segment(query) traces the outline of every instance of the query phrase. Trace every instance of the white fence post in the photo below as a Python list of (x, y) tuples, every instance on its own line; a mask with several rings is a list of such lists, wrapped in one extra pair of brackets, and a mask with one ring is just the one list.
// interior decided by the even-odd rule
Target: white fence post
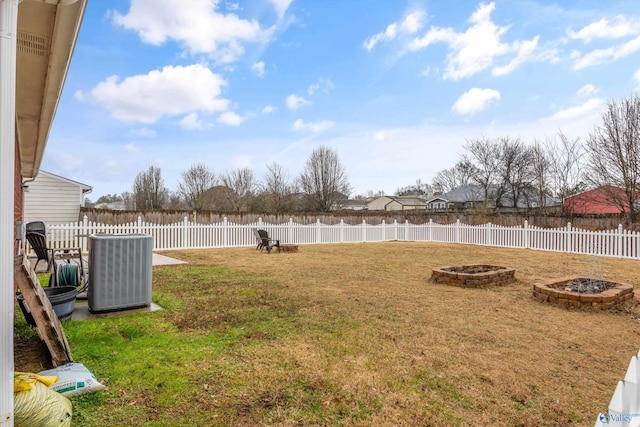
[(623, 256), (623, 228), (622, 224), (619, 224), (618, 228), (617, 239), (617, 251), (616, 256), (621, 257)]
[(366, 228), (366, 222), (364, 219), (362, 222), (362, 242), (366, 242), (367, 241)]
[(529, 247), (529, 225), (527, 220), (526, 219), (524, 223), (523, 234), (523, 240), (522, 238), (523, 246), (526, 249), (530, 248)]
[(296, 239), (293, 238), (293, 220), (290, 216), (288, 223), (288, 241), (291, 243), (296, 243)]
[(398, 239), (398, 226), (397, 219), (394, 219), (394, 223), (393, 221), (394, 227), (394, 240), (397, 241)]
[(382, 237), (382, 241), (387, 241), (386, 232), (386, 221), (384, 220), (382, 220), (382, 233), (383, 233)]
[[(188, 235), (188, 217), (184, 216), (182, 228), (182, 248), (187, 248), (189, 244)], [(141, 220), (140, 216), (138, 220)]]
[(320, 219), (317, 219), (316, 224), (316, 243), (321, 243), (321, 226)]
[(263, 223), (263, 221), (262, 217), (259, 217), (258, 222), (257, 228), (262, 229), (264, 227), (262, 221)]
[(432, 218), (429, 219), (428, 228), (428, 241), (433, 241), (433, 222)]
[(81, 251), (83, 252), (88, 251), (88, 216), (84, 215), (80, 232)]
[(455, 243), (460, 243), (460, 221), (461, 220), (457, 219), (455, 224), (454, 239)]
[(572, 227), (571, 222), (567, 222), (566, 233), (566, 250), (569, 254), (573, 252), (573, 244), (572, 239), (573, 241), (572, 234)]
[(486, 233), (485, 242), (486, 245), (491, 246), (492, 244), (493, 239), (492, 238), (492, 231), (491, 233), (492, 227), (492, 223), (490, 222), (488, 222), (485, 226)]
[(408, 220), (405, 220), (405, 236), (404, 240), (406, 241), (410, 240), (409, 237), (409, 224)]
[(228, 222), (227, 217), (224, 217), (223, 220), (223, 227), (222, 231), (223, 235), (223, 247), (228, 247)]
[(342, 218), (340, 221), (340, 243), (343, 243), (344, 241), (344, 221)]

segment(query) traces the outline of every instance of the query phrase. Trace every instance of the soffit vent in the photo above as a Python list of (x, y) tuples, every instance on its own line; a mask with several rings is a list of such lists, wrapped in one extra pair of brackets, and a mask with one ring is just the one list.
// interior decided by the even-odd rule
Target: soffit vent
[(22, 53), (38, 56), (46, 56), (48, 43), (47, 37), (35, 34), (27, 33), (22, 31), (18, 31), (17, 36), (17, 49)]

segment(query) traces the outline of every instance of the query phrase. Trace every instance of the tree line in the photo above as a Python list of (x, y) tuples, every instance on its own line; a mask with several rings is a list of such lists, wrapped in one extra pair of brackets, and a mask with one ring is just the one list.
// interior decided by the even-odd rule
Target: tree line
[(124, 201), (125, 209), (134, 210), (182, 209), (198, 211), (208, 210), (222, 212), (262, 212), (275, 213), (303, 211), (326, 212), (331, 211), (342, 199), (347, 198), (352, 189), (345, 170), (336, 151), (325, 146), (320, 146), (311, 153), (298, 177), (291, 177), (282, 165), (275, 163), (268, 164), (266, 173), (260, 180), (250, 168), (241, 168), (218, 174), (205, 164), (201, 163), (192, 165), (188, 170), (182, 172), (176, 191), (169, 190), (165, 184), (160, 167), (152, 166), (135, 177), (131, 191), (122, 193), (120, 197), (109, 195), (101, 197), (96, 203), (105, 202)]
[(482, 188), (487, 200), (492, 190), (491, 199), (496, 201), (498, 208), (505, 201), (515, 207), (518, 200), (526, 198), (541, 207), (545, 206), (549, 196), (562, 203), (568, 197), (589, 189), (602, 188), (608, 202), (618, 207), (630, 223), (639, 220), (640, 206), (638, 199), (640, 188), (640, 95), (634, 94), (619, 101), (609, 102), (602, 116), (602, 124), (594, 126), (584, 143), (578, 138), (570, 138), (560, 130), (554, 139), (526, 143), (519, 138), (507, 136), (492, 138), (481, 137), (470, 140), (463, 146), (465, 151), (453, 167), (439, 171), (428, 185), (417, 179), (416, 184), (401, 188), (396, 191), (396, 195), (431, 195), (445, 193), (457, 187), (468, 185), (476, 185)]
[[(463, 146), (465, 151), (451, 168), (439, 170), (430, 183), (424, 183), (419, 178), (415, 184), (396, 189), (395, 195), (431, 196), (447, 192), (457, 187), (468, 185), (478, 185), (485, 193), (486, 198), (495, 200), (498, 208), (507, 203), (514, 207), (523, 197), (541, 207), (545, 207), (549, 196), (563, 202), (567, 197), (592, 188), (611, 186), (607, 194), (610, 202), (626, 212), (627, 220), (634, 222), (638, 219), (640, 205), (637, 201), (640, 184), (640, 95), (635, 94), (618, 101), (609, 102), (602, 116), (602, 123), (595, 126), (584, 143), (578, 138), (572, 138), (560, 131), (555, 138), (527, 143), (519, 138), (508, 136), (491, 138), (481, 137), (469, 140)], [(340, 200), (348, 196), (352, 189), (345, 170), (335, 150), (322, 145), (311, 153), (299, 175), (293, 178), (279, 163), (270, 163), (262, 179), (258, 179), (251, 169), (243, 168), (217, 174), (205, 164), (195, 164), (181, 174), (176, 192), (169, 191), (163, 181), (160, 167), (153, 166), (136, 176), (131, 192), (125, 192), (120, 197), (127, 209), (149, 210), (154, 209), (188, 209), (196, 211), (209, 210), (223, 212), (261, 212), (274, 213), (304, 211), (327, 212), (339, 206)], [(360, 199), (384, 195), (383, 192), (369, 191), (353, 198)]]

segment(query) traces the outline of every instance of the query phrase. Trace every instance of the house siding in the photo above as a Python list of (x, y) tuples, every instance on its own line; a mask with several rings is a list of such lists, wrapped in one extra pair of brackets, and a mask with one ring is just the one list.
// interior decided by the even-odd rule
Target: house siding
[(79, 217), (80, 208), (84, 196), (82, 190), (89, 187), (43, 171), (40, 172), (35, 180), (27, 183), (28, 189), (25, 193), (24, 218), (26, 223), (33, 221), (43, 221), (47, 224), (65, 223), (78, 221)]
[(391, 198), (384, 196), (382, 196), (368, 203), (368, 210), (386, 210), (386, 206), (393, 200)]

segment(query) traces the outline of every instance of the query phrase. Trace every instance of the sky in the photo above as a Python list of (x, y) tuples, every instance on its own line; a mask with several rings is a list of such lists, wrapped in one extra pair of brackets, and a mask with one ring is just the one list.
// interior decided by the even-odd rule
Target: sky
[(625, 0), (498, 0), (491, 2), (435, 0), (129, 0), (89, 0), (42, 164), (41, 169), (94, 187), (89, 199), (131, 190), (136, 175), (152, 166), (160, 167), (166, 188), (176, 191), (183, 172), (202, 162), (218, 175), (249, 166), (261, 181), (269, 164), (279, 163), (294, 180), (313, 150), (323, 145), (336, 151), (356, 195), (370, 191), (390, 194), (419, 180), (429, 184), (438, 171), (455, 166), (470, 139), (510, 136), (528, 143), (555, 139), (559, 131), (583, 142), (600, 123), (608, 104), (633, 95), (640, 89), (640, 12), (635, 1)]

